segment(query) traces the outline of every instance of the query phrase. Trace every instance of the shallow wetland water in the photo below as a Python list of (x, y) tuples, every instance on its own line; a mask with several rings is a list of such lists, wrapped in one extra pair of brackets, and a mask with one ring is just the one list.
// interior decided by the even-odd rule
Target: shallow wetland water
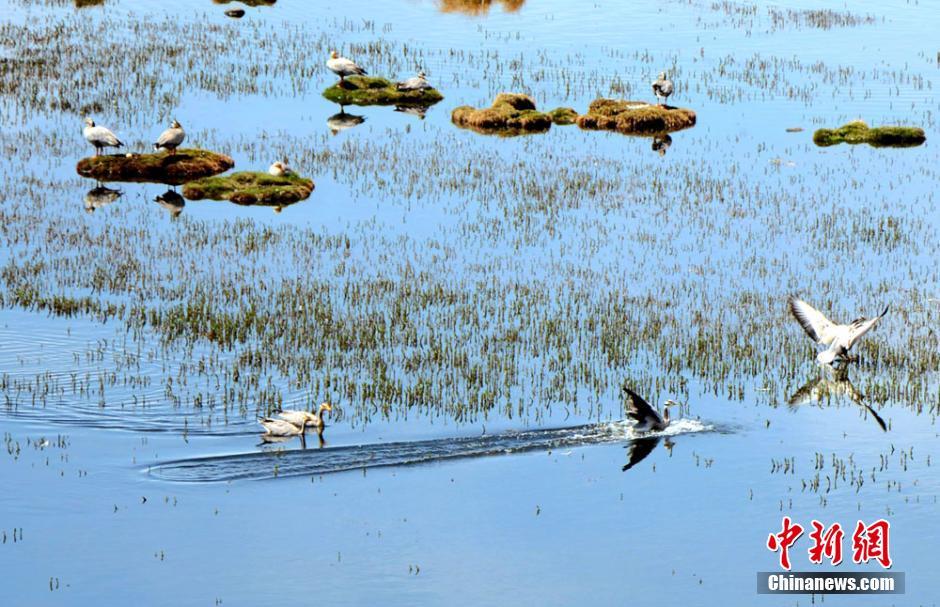
[[(767, 597), (754, 594), (754, 572), (777, 567), (764, 543), (784, 515), (853, 527), (856, 520), (890, 519), (894, 569), (908, 576), (905, 596), (866, 598), (866, 605), (934, 605), (940, 588), (931, 564), (937, 540), (940, 277), (940, 225), (936, 196), (940, 61), (931, 2), (854, 2), (833, 8), (808, 0), (763, 4), (690, 0), (658, 3), (418, 0), (262, 3), (0, 0), (0, 423), (5, 440), (0, 456), (0, 604), (9, 605), (136, 604), (595, 605), (856, 605), (860, 597)], [(237, 170), (262, 171), (282, 157), (317, 185), (309, 199), (280, 207), (183, 200), (180, 188), (144, 183), (96, 183), (75, 174), (76, 161), (94, 152), (80, 134), (85, 115), (112, 129), (132, 151), (144, 152), (172, 118), (186, 126), (187, 144), (230, 155)], [(554, 125), (545, 133), (500, 138), (454, 127), (450, 113), (457, 106), (487, 107), (500, 91), (524, 92), (542, 108), (586, 108), (598, 96), (654, 102), (648, 83), (663, 70), (677, 83), (669, 103), (696, 111), (696, 126), (656, 139)], [(319, 94), (336, 80), (323, 64), (335, 48), (384, 78), (403, 79), (423, 70), (445, 99), (423, 112), (412, 108), (335, 106)], [(815, 364), (812, 344), (788, 314), (785, 298), (795, 292), (842, 322), (892, 306), (880, 325), (855, 348), (861, 359), (835, 378)], [(813, 131), (855, 121), (923, 127), (927, 143), (904, 149), (814, 145)], [(326, 399), (335, 405), (322, 438), (261, 445), (256, 418), (284, 407), (310, 407)], [(624, 383), (658, 403), (675, 398), (679, 421), (660, 442), (636, 445), (624, 424)], [(884, 422), (852, 400), (855, 389)]]

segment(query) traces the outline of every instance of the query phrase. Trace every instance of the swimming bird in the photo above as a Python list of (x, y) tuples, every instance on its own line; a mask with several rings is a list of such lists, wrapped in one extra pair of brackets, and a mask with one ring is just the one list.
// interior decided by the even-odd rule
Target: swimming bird
[(336, 50), (331, 52), (330, 57), (326, 64), (329, 69), (340, 77), (340, 82), (343, 83), (346, 77), (354, 75), (367, 75), (367, 72), (350, 59), (340, 56)]
[(102, 149), (106, 147), (112, 147), (119, 148), (124, 145), (114, 134), (112, 131), (105, 127), (97, 125), (90, 117), (85, 117), (84, 122), (83, 135), (85, 139), (95, 147), (95, 156), (100, 155)]
[(837, 359), (846, 361), (857, 360), (857, 357), (849, 357), (848, 352), (859, 339), (874, 327), (887, 312), (890, 306), (886, 306), (880, 315), (870, 318), (860, 317), (847, 324), (836, 324), (829, 320), (820, 312), (805, 302), (791, 295), (788, 301), (790, 311), (810, 338), (814, 340), (817, 344), (829, 346), (826, 350), (818, 353), (817, 361), (824, 364), (831, 364)]
[(421, 71), (416, 76), (396, 84), (397, 91), (417, 91), (430, 89), (432, 88), (426, 77), (425, 72)]
[(627, 415), (636, 422), (633, 427), (635, 431), (642, 432), (661, 431), (666, 429), (670, 422), (668, 408), (680, 404), (671, 400), (666, 400), (664, 403), (663, 414), (661, 415), (640, 396), (625, 386), (623, 390), (627, 393), (630, 398), (627, 406)]
[(846, 396), (854, 403), (865, 408), (872, 416), (881, 429), (886, 432), (888, 427), (885, 422), (875, 410), (865, 402), (865, 397), (848, 378), (848, 368), (843, 366), (839, 368), (825, 367), (826, 370), (821, 377), (811, 380), (799, 388), (788, 400), (788, 404), (793, 410), (799, 406), (814, 403), (820, 403), (824, 400), (828, 400), (834, 397)]
[(162, 133), (154, 144), (154, 149), (157, 150), (163, 149), (172, 154), (181, 145), (185, 138), (185, 133), (180, 123), (174, 119), (171, 123), (170, 127)]
[(341, 132), (359, 125), (366, 121), (365, 117), (358, 115), (346, 113), (341, 105), (341, 111), (329, 117), (326, 122), (328, 127), (334, 136)]
[(114, 202), (120, 198), (123, 194), (122, 190), (113, 189), (99, 184), (98, 186), (88, 191), (84, 197), (84, 209), (90, 213)]
[(271, 164), (268, 170), (268, 173), (273, 176), (279, 177), (292, 175), (294, 171), (290, 168), (286, 159), (281, 161), (277, 161)]
[(657, 100), (661, 100), (660, 105), (664, 107), (666, 99), (674, 92), (674, 86), (672, 81), (667, 79), (665, 72), (661, 72), (657, 80), (653, 81), (651, 84), (653, 91), (657, 98)]
[(332, 405), (327, 402), (323, 402), (319, 407), (316, 413), (300, 410), (285, 410), (277, 413), (277, 417), (298, 426), (302, 424), (306, 427), (312, 427), (322, 429), (325, 425), (323, 417), (326, 412), (332, 412)]
[(304, 424), (298, 425), (284, 419), (276, 419), (268, 417), (258, 418), (258, 423), (264, 428), (267, 435), (279, 437), (287, 437), (304, 435), (306, 427)]

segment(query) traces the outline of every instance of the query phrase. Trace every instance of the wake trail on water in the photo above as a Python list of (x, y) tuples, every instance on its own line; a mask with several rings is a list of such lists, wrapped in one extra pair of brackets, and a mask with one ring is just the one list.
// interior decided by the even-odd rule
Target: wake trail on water
[(612, 443), (630, 442), (639, 438), (674, 436), (684, 434), (721, 431), (715, 427), (697, 420), (677, 419), (661, 432), (635, 434), (630, 423), (619, 421), (560, 428), (510, 431), (490, 435), (445, 438), (416, 441), (367, 444), (316, 449), (258, 452), (186, 459), (165, 462), (148, 467), (145, 472), (153, 478), (173, 482), (214, 482), (308, 475), (318, 475), (380, 467), (414, 465), (463, 458), (471, 458)]

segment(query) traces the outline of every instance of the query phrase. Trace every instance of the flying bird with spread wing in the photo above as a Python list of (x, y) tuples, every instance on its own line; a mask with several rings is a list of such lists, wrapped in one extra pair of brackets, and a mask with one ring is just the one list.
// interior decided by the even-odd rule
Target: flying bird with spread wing
[(640, 396), (625, 386), (623, 389), (630, 398), (627, 407), (627, 416), (636, 422), (633, 427), (636, 432), (648, 432), (665, 430), (668, 426), (670, 422), (668, 408), (680, 404), (671, 400), (665, 401), (662, 415), (650, 405)]
[(791, 296), (788, 301), (790, 311), (810, 338), (818, 344), (828, 346), (828, 349), (818, 352), (817, 361), (824, 364), (831, 364), (837, 360), (851, 361), (858, 358), (849, 356), (848, 352), (859, 339), (871, 330), (888, 311), (890, 306), (886, 306), (880, 315), (870, 318), (860, 317), (847, 324), (838, 324), (831, 321), (824, 315), (807, 303), (795, 297)]

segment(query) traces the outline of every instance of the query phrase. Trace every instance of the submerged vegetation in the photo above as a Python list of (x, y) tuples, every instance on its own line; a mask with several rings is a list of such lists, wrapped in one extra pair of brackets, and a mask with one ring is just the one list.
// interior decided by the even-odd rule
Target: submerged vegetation
[(76, 170), (80, 176), (101, 181), (146, 182), (177, 184), (225, 172), (234, 166), (234, 160), (226, 155), (210, 151), (194, 149), (179, 149), (172, 153), (163, 152), (148, 154), (125, 154), (103, 155), (84, 158), (77, 163)]
[(429, 106), (439, 102), (443, 99), (443, 95), (434, 88), (417, 90), (398, 90), (396, 83), (381, 77), (363, 76), (350, 76), (324, 90), (323, 96), (330, 101), (343, 106), (348, 105), (368, 106), (366, 105)]
[(667, 106), (655, 105), (640, 101), (628, 101), (599, 98), (591, 103), (587, 113), (577, 119), (578, 126), (587, 130), (609, 130), (627, 134), (658, 134), (672, 132), (692, 127), (696, 122), (696, 114), (691, 110)]
[(874, 147), (914, 147), (923, 144), (926, 140), (925, 130), (915, 127), (895, 126), (869, 127), (864, 121), (856, 120), (836, 129), (818, 129), (813, 136), (813, 141), (817, 146), (824, 147), (845, 143), (854, 145), (866, 143)]
[(534, 100), (530, 95), (515, 93), (499, 93), (489, 108), (474, 108), (470, 106), (461, 106), (453, 110), (451, 118), (455, 125), (488, 134), (515, 135), (527, 133), (536, 133), (548, 131), (553, 123), (561, 125), (573, 124), (577, 114), (572, 108), (559, 108), (547, 113), (538, 111)]
[(282, 206), (298, 202), (309, 197), (315, 187), (313, 181), (296, 175), (274, 176), (264, 172), (237, 172), (229, 175), (206, 178), (186, 183), (183, 189), (183, 195), (190, 200), (210, 199), (215, 200), (227, 200), (236, 204), (249, 205)]

